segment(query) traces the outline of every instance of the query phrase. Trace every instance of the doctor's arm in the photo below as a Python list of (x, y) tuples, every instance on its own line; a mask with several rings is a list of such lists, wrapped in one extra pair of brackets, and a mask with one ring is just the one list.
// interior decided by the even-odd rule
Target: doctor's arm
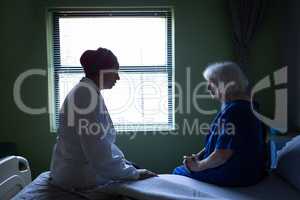
[[(87, 160), (101, 177), (109, 179), (118, 180), (122, 179), (131, 180), (142, 179), (154, 176), (155, 174), (147, 170), (143, 169), (136, 169), (133, 165), (127, 164), (125, 158), (121, 155), (113, 155), (112, 148), (113, 143), (106, 138), (107, 131), (110, 130), (110, 127), (102, 127), (101, 121), (99, 115), (99, 100), (95, 108), (89, 112), (85, 114), (76, 114), (75, 119), (77, 123), (75, 123), (76, 129), (76, 134), (79, 134), (80, 143), (84, 154)], [(86, 90), (77, 94), (79, 95), (75, 97), (75, 102), (79, 104), (77, 107), (86, 108), (89, 104), (91, 102), (86, 93)], [(82, 122), (85, 122), (84, 126), (82, 126)], [(95, 129), (91, 130), (93, 126)]]
[(121, 156), (113, 156), (112, 151), (112, 143), (106, 138), (106, 134), (108, 127), (100, 127), (104, 125), (102, 125), (99, 117), (99, 100), (98, 94), (94, 91), (90, 91), (86, 89), (81, 89), (76, 93), (75, 100), (75, 105), (79, 108), (83, 109), (88, 107), (92, 101), (91, 100), (92, 97), (96, 98), (96, 104), (93, 109), (88, 112), (82, 113), (74, 112), (75, 128), (76, 133), (73, 133), (79, 135), (80, 144), (87, 162), (91, 163), (90, 164), (101, 177), (109, 179), (138, 179), (140, 173), (131, 165), (127, 165), (124, 160), (126, 160)]
[(156, 174), (152, 172), (145, 169), (136, 169), (133, 165), (126, 163), (126, 161), (123, 157), (117, 156), (112, 156), (111, 147), (112, 144), (105, 139), (105, 137), (101, 137), (92, 135), (81, 135), (81, 145), (84, 152), (89, 161), (96, 170), (98, 174), (108, 179), (119, 180), (133, 180), (144, 179), (156, 176)]

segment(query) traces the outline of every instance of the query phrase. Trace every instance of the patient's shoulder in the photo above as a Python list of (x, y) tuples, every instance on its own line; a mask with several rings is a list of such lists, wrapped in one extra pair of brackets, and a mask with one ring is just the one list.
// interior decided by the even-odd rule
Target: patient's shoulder
[(249, 101), (236, 101), (238, 102), (234, 102), (227, 106), (224, 111), (222, 117), (224, 118), (235, 119), (239, 119), (241, 120), (246, 118), (253, 117), (254, 116), (252, 111), (251, 102)]

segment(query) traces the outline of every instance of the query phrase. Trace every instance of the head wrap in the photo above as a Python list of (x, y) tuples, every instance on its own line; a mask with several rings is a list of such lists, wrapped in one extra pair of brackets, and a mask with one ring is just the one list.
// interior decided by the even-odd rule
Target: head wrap
[(96, 50), (87, 50), (82, 54), (80, 58), (80, 62), (84, 70), (85, 74), (90, 74), (98, 72), (101, 70), (110, 69), (114, 69), (120, 66), (116, 57), (110, 50), (103, 48), (99, 48)]

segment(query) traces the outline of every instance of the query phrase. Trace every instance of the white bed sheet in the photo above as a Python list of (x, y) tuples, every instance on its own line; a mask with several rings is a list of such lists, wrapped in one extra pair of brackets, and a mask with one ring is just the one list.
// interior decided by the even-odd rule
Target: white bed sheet
[(284, 181), (274, 173), (266, 178), (256, 185), (247, 187), (237, 187), (233, 188), (227, 187), (221, 187), (187, 178), (170, 175), (165, 175), (163, 177), (175, 182), (180, 182), (190, 186), (191, 187), (199, 190), (204, 192), (208, 194), (212, 194), (215, 196), (222, 198), (236, 200), (270, 200), (268, 199), (277, 200), (281, 200), (285, 199), (292, 200), (300, 200), (300, 191)]
[[(148, 179), (148, 180), (133, 182), (124, 185), (114, 186), (113, 191), (119, 194), (130, 197), (134, 199), (148, 200), (149, 199), (171, 199), (163, 195), (164, 192), (170, 193), (170, 190), (166, 190), (163, 186), (157, 189), (157, 182), (166, 183), (170, 183), (175, 185), (181, 184), (185, 188), (189, 187), (193, 194), (190, 195), (198, 199), (220, 199), (243, 200), (269, 200), (267, 199), (278, 200), (286, 199), (293, 200), (300, 200), (300, 192), (285, 182), (275, 175), (271, 175), (255, 186), (236, 188), (231, 188), (221, 187), (201, 182), (182, 176), (166, 174), (161, 176), (156, 181)], [(79, 199), (77, 200), (86, 199), (57, 189), (48, 184), (49, 178), (49, 173), (43, 173), (31, 184), (27, 187), (19, 194), (18, 194), (15, 199), (31, 200), (33, 199), (46, 200)], [(152, 194), (154, 190), (158, 194)], [(178, 191), (174, 191), (174, 194), (178, 193)], [(209, 198), (209, 196), (214, 197), (216, 198)], [(153, 197), (159, 197), (157, 198), (151, 198)]]

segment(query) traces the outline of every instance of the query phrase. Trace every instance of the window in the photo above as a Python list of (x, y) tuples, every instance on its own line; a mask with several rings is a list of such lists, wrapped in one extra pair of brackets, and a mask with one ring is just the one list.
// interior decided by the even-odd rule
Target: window
[(54, 114), (52, 121), (54, 129), (58, 126), (59, 109), (68, 93), (84, 74), (79, 61), (81, 54), (88, 49), (96, 49), (99, 47), (104, 47), (110, 49), (117, 56), (120, 66), (120, 79), (113, 89), (101, 91), (114, 124), (118, 131), (170, 130), (174, 128), (174, 116), (173, 73), (173, 48), (172, 25), (171, 9), (162, 9), (154, 11), (94, 11), (84, 12), (74, 11), (70, 12), (62, 11), (53, 11), (51, 14), (53, 21), (53, 28), (52, 33), (53, 43), (51, 51), (53, 52), (52, 61), (53, 70), (49, 70), (53, 76), (53, 80), (50, 85), (53, 85), (52, 89), (53, 93), (50, 97), (50, 104), (52, 100)]

